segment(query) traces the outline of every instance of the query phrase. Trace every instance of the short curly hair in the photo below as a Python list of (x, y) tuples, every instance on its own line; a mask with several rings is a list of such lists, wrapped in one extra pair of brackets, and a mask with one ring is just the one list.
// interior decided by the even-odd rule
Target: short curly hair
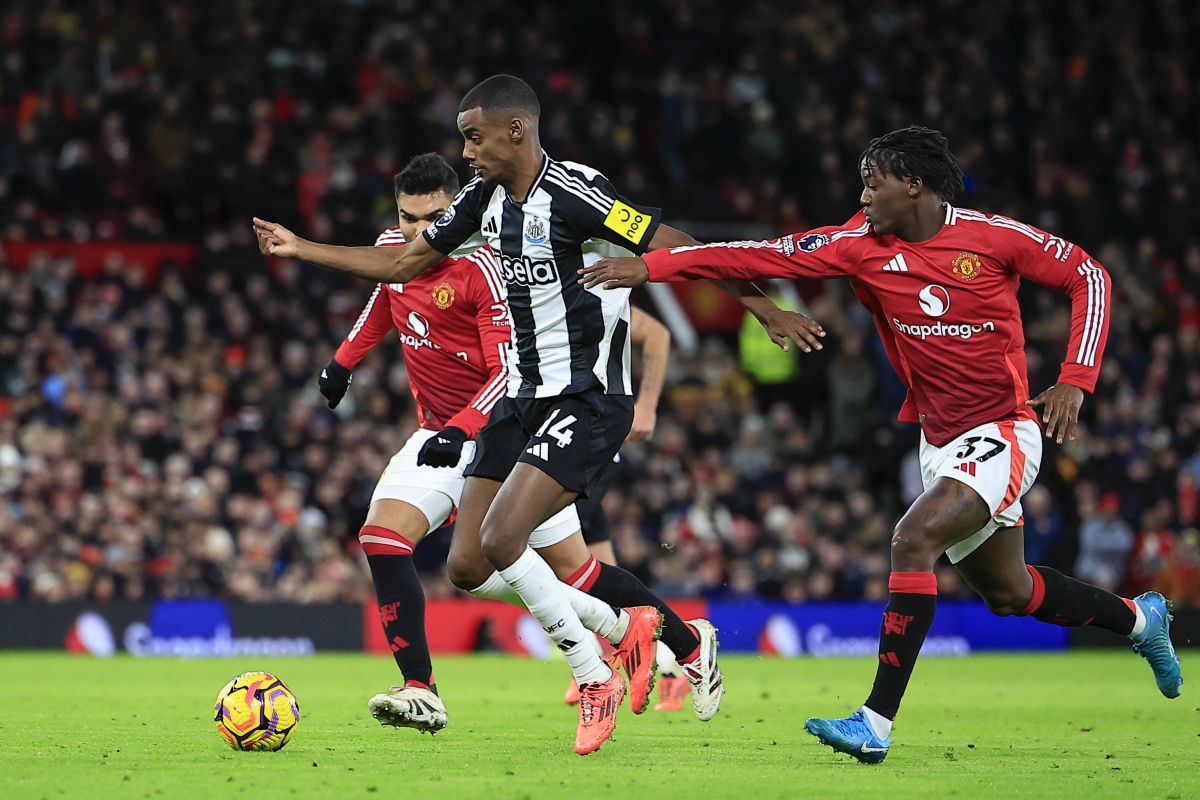
[(860, 157), (859, 166), (862, 171), (874, 170), (900, 178), (917, 176), (942, 199), (950, 203), (963, 188), (963, 172), (950, 150), (948, 139), (939, 131), (921, 126), (910, 126), (886, 134), (871, 141)]

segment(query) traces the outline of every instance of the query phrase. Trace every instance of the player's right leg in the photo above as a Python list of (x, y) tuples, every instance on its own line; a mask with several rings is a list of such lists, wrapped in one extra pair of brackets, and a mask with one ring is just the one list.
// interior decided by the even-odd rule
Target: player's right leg
[(805, 729), (829, 747), (867, 763), (878, 763), (884, 760), (891, 745), (891, 728), (923, 644), (934, 619), (937, 602), (937, 585), (933, 570), (935, 562), (950, 545), (965, 539), (988, 522), (990, 514), (987, 504), (973, 489), (954, 479), (942, 477), (933, 482), (917, 499), (897, 525), (891, 543), (891, 574), (889, 578), (889, 601), (882, 620), (876, 677), (870, 694), (862, 708), (849, 717), (840, 719), (809, 718)]
[(1179, 697), (1182, 680), (1179, 663), (1169, 636), (1171, 612), (1168, 602), (1160, 593), (1149, 592), (1131, 600), (1067, 576), (1049, 567), (1028, 565), (1023, 558), (1023, 527), (1006, 527), (998, 531), (954, 564), (973, 589), (983, 597), (990, 610), (999, 615), (1026, 615), (1050, 624), (1071, 627), (1090, 625), (1107, 629), (1132, 640), (1134, 651), (1146, 658), (1152, 669), (1159, 691), (1168, 698)]
[[(436, 733), (447, 725), (447, 716), (444, 704), (437, 693), (425, 631), (424, 595), (412, 558), (413, 549), (431, 528), (427, 513), (429, 507), (443, 505), (432, 497), (424, 503), (426, 511), (405, 501), (385, 499), (372, 502), (366, 522), (360, 531), (359, 538), (370, 568), (384, 633), (404, 680), (402, 685), (374, 696), (367, 703), (373, 717), (385, 726), (414, 728), (422, 732)], [(452, 508), (447, 497), (444, 506)]]
[(402, 685), (370, 698), (367, 706), (380, 724), (436, 732), (447, 725), (445, 705), (437, 694), (425, 632), (424, 595), (411, 555), (418, 541), (448, 521), (462, 490), (462, 468), (473, 453), (474, 443), (467, 443), (460, 465), (447, 469), (416, 465), (417, 454), (433, 432), (419, 429), (390, 461), (375, 489), (367, 519), (358, 536), (372, 574), (385, 637), (405, 680)]

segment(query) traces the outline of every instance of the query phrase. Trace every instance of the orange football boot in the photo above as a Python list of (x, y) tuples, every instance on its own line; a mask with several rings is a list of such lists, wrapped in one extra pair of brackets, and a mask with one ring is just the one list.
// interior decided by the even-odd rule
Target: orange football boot
[(629, 615), (630, 621), (626, 632), (615, 652), (628, 678), (631, 707), (635, 714), (641, 714), (647, 708), (657, 672), (657, 642), (662, 633), (663, 615), (653, 606), (638, 606), (624, 609)]
[(603, 743), (611, 737), (615, 728), (617, 711), (624, 697), (626, 690), (625, 682), (618, 672), (613, 671), (610, 679), (604, 682), (595, 682), (586, 684), (581, 687), (581, 696), (579, 704), (579, 722), (575, 743), (575, 752), (580, 755), (586, 755), (599, 749)]

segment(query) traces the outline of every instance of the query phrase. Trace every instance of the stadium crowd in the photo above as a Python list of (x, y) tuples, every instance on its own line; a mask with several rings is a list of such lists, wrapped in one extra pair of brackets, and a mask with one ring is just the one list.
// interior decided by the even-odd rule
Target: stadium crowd
[[(314, 602), (370, 596), (355, 537), (377, 475), (416, 422), (397, 344), (380, 347), (358, 368), (349, 397), (334, 413), (323, 406), (314, 377), (356, 315), (369, 289), (304, 265), (263, 263), (247, 224), (251, 213), (289, 222), (316, 239), (364, 244), (392, 220), (391, 177), (408, 155), (432, 149), (461, 164), (453, 114), (461, 93), (483, 75), (507, 69), (530, 80), (543, 96), (543, 137), (554, 156), (601, 166), (625, 192), (701, 229), (757, 236), (844, 221), (856, 207), (855, 157), (870, 136), (917, 120), (946, 131), (968, 174), (964, 205), (1011, 215), (1081, 243), (1112, 272), (1116, 294), (1106, 365), (1078, 442), (1047, 449), (1038, 486), (1025, 499), (1027, 556), (1110, 588), (1158, 587), (1182, 603), (1200, 604), (1200, 222), (1196, 199), (1200, 119), (1200, 7), (1170, 0), (1099, 12), (1089, 3), (871, 3), (687, 2), (542, 5), (528, 18), (498, 0), (481, 0), (465, 18), (449, 2), (210, 3), (16, 1), (0, 15), (0, 239), (190, 241), (200, 249), (190, 269), (167, 261), (154, 278), (112, 256), (94, 279), (81, 279), (70, 257), (40, 256), (22, 270), (0, 264), (0, 600), (215, 595)], [(889, 529), (918, 490), (914, 428), (892, 422), (902, 396), (865, 315), (844, 285), (801, 286), (812, 313), (830, 329), (830, 348), (801, 360), (779, 385), (756, 387), (728, 339), (710, 337), (695, 355), (674, 357), (653, 442), (628, 447), (622, 477), (606, 501), (620, 558), (664, 595), (807, 600), (885, 596)], [(1033, 286), (1023, 290), (1031, 381), (1039, 389), (1053, 382), (1069, 328), (1065, 299)], [(432, 595), (452, 591), (438, 571), (442, 536), (420, 548)], [(938, 576), (943, 595), (967, 593), (949, 569)]]

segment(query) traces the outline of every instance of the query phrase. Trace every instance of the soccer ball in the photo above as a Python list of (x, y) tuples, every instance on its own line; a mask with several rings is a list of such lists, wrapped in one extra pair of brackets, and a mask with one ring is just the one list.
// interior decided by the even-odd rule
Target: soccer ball
[(222, 688), (216, 699), (214, 720), (216, 729), (234, 750), (278, 751), (289, 741), (300, 719), (298, 703), (294, 694), (282, 680), (268, 672), (248, 672), (234, 678)]

